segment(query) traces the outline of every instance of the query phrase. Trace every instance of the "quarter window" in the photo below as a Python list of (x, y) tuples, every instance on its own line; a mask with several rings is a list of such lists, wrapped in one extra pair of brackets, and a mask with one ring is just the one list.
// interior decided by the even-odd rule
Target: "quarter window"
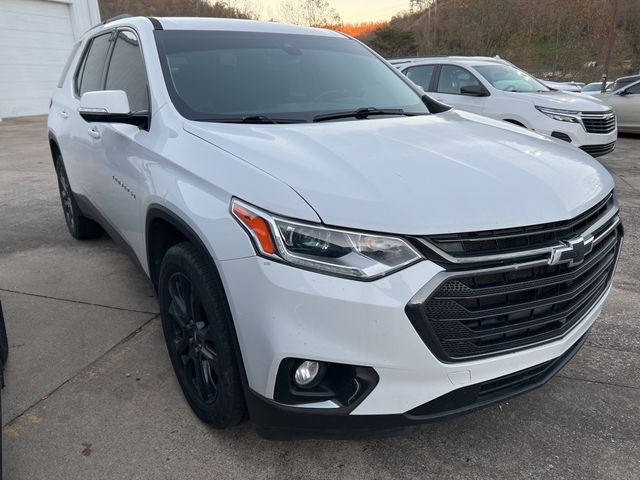
[(478, 79), (465, 69), (454, 65), (443, 65), (441, 69), (436, 92), (450, 94), (461, 94), (461, 88), (469, 86), (482, 86)]
[(98, 36), (93, 39), (89, 48), (77, 77), (78, 91), (81, 96), (85, 92), (102, 90), (102, 81), (105, 62), (110, 43), (111, 32)]
[(420, 86), (425, 91), (429, 91), (431, 81), (436, 65), (424, 65), (420, 66), (410, 67), (406, 74), (408, 78), (416, 84)]
[(60, 88), (63, 86), (66, 77), (72, 62), (80, 46), (80, 42), (76, 42), (78, 43), (74, 44), (65, 64), (58, 81), (57, 87)]
[(118, 32), (117, 38), (109, 65), (106, 80), (106, 90), (122, 90), (126, 92), (131, 110), (135, 112), (149, 110), (149, 100), (147, 79), (144, 62), (137, 37), (132, 32), (123, 30)]

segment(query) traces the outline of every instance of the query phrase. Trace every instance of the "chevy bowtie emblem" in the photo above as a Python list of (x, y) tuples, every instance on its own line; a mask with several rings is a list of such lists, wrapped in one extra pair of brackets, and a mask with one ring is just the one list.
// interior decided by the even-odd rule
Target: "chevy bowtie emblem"
[(571, 266), (581, 263), (586, 255), (592, 251), (594, 236), (590, 236), (586, 238), (582, 237), (563, 241), (564, 245), (556, 247), (552, 250), (548, 263), (550, 265), (556, 265), (564, 263), (568, 263)]

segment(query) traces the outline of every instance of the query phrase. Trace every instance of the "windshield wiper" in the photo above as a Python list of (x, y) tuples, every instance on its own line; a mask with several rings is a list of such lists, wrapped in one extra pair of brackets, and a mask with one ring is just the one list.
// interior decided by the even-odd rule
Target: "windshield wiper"
[(364, 107), (355, 110), (330, 113), (317, 115), (313, 117), (313, 122), (319, 122), (329, 120), (353, 117), (357, 119), (365, 119), (370, 116), (375, 115), (399, 115), (404, 116), (415, 115), (404, 111), (403, 109), (380, 109), (373, 107)]
[(263, 124), (277, 124), (300, 123), (306, 123), (307, 120), (299, 119), (276, 118), (263, 115), (248, 115), (248, 116), (228, 118), (216, 118), (198, 119), (202, 121), (229, 123)]
[(265, 115), (250, 115), (242, 118), (240, 123), (255, 123), (259, 124), (268, 123), (276, 124), (285, 123), (300, 123), (305, 122), (305, 120), (295, 119), (275, 118), (269, 117)]

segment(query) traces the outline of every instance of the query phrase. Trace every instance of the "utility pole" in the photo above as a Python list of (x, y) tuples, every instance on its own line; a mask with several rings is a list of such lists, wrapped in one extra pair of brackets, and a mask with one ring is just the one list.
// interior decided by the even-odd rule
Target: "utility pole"
[(612, 4), (612, 12), (610, 26), (608, 36), (608, 41), (607, 48), (604, 65), (604, 70), (602, 78), (602, 85), (601, 90), (603, 93), (606, 89), (606, 83), (609, 76), (609, 70), (611, 57), (615, 40), (615, 35), (616, 21), (618, 9), (618, 0), (611, 0)]

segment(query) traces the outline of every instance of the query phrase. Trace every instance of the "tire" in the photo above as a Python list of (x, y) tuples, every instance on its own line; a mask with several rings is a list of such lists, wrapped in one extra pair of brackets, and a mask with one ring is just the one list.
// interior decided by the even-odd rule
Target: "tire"
[(61, 156), (58, 154), (55, 165), (61, 202), (66, 224), (70, 234), (76, 239), (81, 240), (90, 239), (99, 237), (103, 234), (103, 230), (99, 224), (92, 220), (82, 215), (70, 186), (66, 171)]
[(208, 258), (190, 242), (184, 242), (171, 247), (163, 258), (160, 269), (158, 294), (164, 334), (169, 356), (185, 398), (196, 415), (204, 422), (216, 428), (222, 429), (238, 424), (243, 419), (246, 409), (240, 372), (232, 329), (233, 324), (222, 285), (216, 270)]

